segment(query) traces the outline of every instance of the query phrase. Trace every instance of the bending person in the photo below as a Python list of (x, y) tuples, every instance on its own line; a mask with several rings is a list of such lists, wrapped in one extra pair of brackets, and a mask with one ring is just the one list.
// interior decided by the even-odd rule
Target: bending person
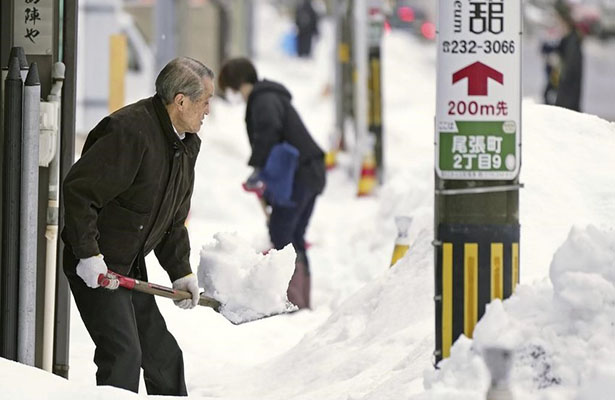
[(123, 108), (102, 119), (88, 135), (80, 159), (72, 166), (63, 183), (63, 197), (65, 212), (65, 225), (62, 235), (65, 245), (64, 270), (82, 319), (96, 347), (94, 361), (98, 367), (96, 377), (98, 385), (108, 385), (138, 392), (141, 367), (148, 395), (187, 395), (182, 351), (169, 331), (152, 295), (120, 289), (115, 291), (99, 288), (98, 277), (112, 271), (142, 280), (148, 280), (144, 257), (153, 250), (172, 281), (174, 288), (189, 291), (193, 298), (175, 302), (180, 308), (191, 308), (197, 305), (199, 297), (198, 283), (189, 263), (190, 247), (188, 233), (184, 224), (189, 211), (195, 176), (194, 168), (201, 141), (196, 133), (200, 130), (205, 115), (209, 114), (209, 103), (214, 91), (213, 72), (199, 61), (183, 57), (170, 61), (157, 76), (155, 95)]
[[(291, 95), (285, 87), (278, 83), (267, 80), (259, 80), (256, 70), (251, 61), (245, 58), (229, 59), (222, 67), (219, 76), (219, 87), (223, 94), (227, 89), (240, 94), (247, 104), (245, 118), (248, 138), (252, 151), (248, 164), (254, 168), (254, 172), (248, 179), (247, 184), (252, 185), (263, 178), (267, 184), (267, 177), (277, 179), (274, 192), (266, 189), (265, 197), (272, 207), (268, 228), (271, 241), (275, 249), (280, 249), (292, 242), (297, 254), (295, 270), (288, 288), (288, 299), (300, 308), (310, 308), (310, 271), (304, 236), (313, 211), (317, 196), (323, 191), (325, 184), (325, 172), (324, 153), (311, 136), (298, 113), (291, 103)], [(294, 152), (296, 152), (296, 168), (289, 178), (288, 170)], [(288, 199), (283, 193), (288, 192)]]

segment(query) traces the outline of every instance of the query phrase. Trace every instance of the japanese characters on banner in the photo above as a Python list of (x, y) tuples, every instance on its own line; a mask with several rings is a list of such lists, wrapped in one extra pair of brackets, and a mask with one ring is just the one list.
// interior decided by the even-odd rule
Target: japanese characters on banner
[(442, 179), (492, 180), (511, 180), (517, 177), (520, 168), (521, 106), (521, 0), (438, 0), (439, 11), (438, 24), (437, 101), (435, 133), (436, 150), (435, 157), (437, 174)]
[(26, 54), (40, 54), (38, 55), (52, 54), (53, 32), (53, 19), (54, 21), (53, 8), (54, 0), (15, 0), (14, 11), (14, 40), (15, 46), (23, 47)]

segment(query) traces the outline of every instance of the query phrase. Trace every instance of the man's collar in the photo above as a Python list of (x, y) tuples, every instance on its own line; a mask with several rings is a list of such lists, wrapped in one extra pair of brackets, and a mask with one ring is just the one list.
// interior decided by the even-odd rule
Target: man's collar
[(174, 131), (176, 135), (177, 135), (180, 140), (184, 140), (186, 136), (186, 133), (184, 132), (180, 134), (173, 124), (171, 122)]
[(169, 141), (171, 145), (176, 144), (183, 144), (179, 137), (179, 135), (175, 129), (171, 121), (167, 110), (158, 94), (155, 94), (153, 97), (154, 108)]

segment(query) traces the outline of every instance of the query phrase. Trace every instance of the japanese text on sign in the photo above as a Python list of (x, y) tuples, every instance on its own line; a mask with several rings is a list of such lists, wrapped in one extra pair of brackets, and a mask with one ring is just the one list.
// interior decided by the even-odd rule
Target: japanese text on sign
[(17, 0), (15, 3), (15, 20), (14, 29), (15, 45), (23, 47), (26, 54), (50, 54), (52, 46), (53, 24), (53, 0)]
[(502, 137), (494, 136), (485, 136), (471, 135), (467, 136), (455, 135), (453, 137), (452, 150), (454, 163), (453, 168), (456, 169), (462, 169), (460, 168), (471, 169), (488, 170), (493, 168), (498, 169), (501, 167), (501, 147)]
[(441, 179), (513, 179), (518, 175), (520, 166), (521, 86), (521, 2), (516, 0), (438, 0), (438, 71), (435, 144), (436, 142), (436, 172)]
[(499, 34), (503, 32), (504, 26), (504, 13), (503, 0), (477, 0), (475, 1), (470, 1), (470, 14), (469, 29), (472, 33), (479, 34), (487, 32), (494, 34)]

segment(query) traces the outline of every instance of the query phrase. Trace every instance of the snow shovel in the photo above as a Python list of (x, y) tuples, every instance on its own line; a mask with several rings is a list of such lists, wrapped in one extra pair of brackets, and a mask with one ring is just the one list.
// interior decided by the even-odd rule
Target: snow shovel
[[(177, 300), (191, 299), (192, 295), (188, 291), (179, 290), (148, 282), (128, 277), (109, 271), (106, 275), (100, 274), (98, 280), (100, 286), (110, 290), (114, 290), (120, 287), (145, 293)], [(246, 318), (239, 321), (230, 319), (220, 312), (221, 303), (215, 299), (201, 294), (199, 300), (198, 305), (212, 308), (217, 312), (224, 316), (228, 320), (235, 325), (239, 325), (245, 323), (273, 316), (287, 313), (292, 311), (285, 311), (262, 316), (255, 317), (251, 319)]]

